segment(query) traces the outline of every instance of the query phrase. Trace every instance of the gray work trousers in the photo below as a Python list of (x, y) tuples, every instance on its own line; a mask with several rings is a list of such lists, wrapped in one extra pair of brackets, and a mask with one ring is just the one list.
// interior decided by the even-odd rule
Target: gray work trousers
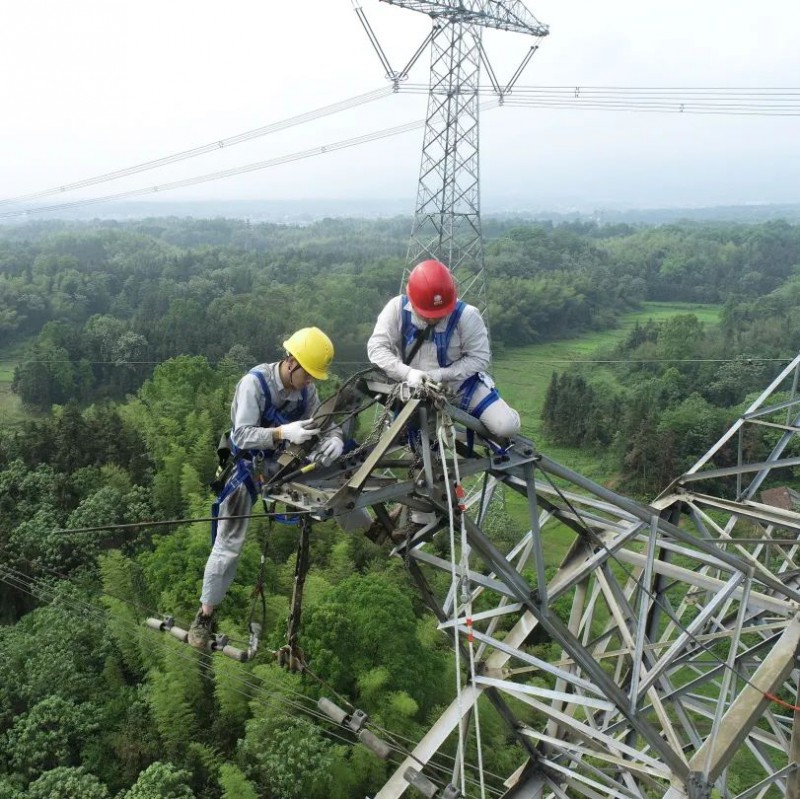
[[(205, 567), (200, 603), (216, 607), (220, 604), (235, 577), (248, 526), (253, 503), (245, 485), (240, 485), (220, 504), (216, 538)], [(366, 510), (355, 510), (336, 518), (340, 526), (346, 532), (364, 531), (370, 527), (372, 520)], [(238, 519), (225, 519), (224, 516), (245, 516)]]
[(220, 604), (235, 577), (242, 548), (244, 544), (252, 506), (252, 500), (246, 486), (241, 484), (220, 504), (219, 516), (245, 516), (238, 519), (219, 518), (217, 529), (217, 535), (205, 567), (200, 603), (215, 607)]
[[(484, 424), (491, 436), (502, 438), (509, 438), (519, 434), (521, 427), (520, 417), (517, 411), (509, 406), (501, 397), (487, 407), (479, 417), (480, 421)], [(478, 384), (467, 409), (470, 412), (479, 405), (482, 400), (489, 394), (493, 385), (490, 378), (485, 378), (490, 385), (483, 382)], [(454, 404), (458, 404), (457, 400)]]

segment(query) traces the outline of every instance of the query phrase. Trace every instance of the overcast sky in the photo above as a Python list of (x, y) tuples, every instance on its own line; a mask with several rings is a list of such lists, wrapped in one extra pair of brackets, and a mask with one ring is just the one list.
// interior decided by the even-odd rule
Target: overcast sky
[[(233, 136), (385, 85), (383, 72), (349, 0), (225, 0), (139, 0), (135, 3), (111, 3), (106, 0), (6, 0), (0, 6), (0, 198), (72, 182)], [(484, 112), (481, 123), (481, 179), (484, 205), (553, 210), (572, 206), (658, 206), (800, 201), (800, 116), (726, 116), (506, 107)], [(530, 86), (715, 87), (800, 87), (800, 1), (766, 0), (760, 4), (741, 0), (546, 0), (526, 5), (551, 30), (519, 83)], [(171, 199), (402, 198), (415, 196), (422, 134), (420, 130), (365, 145), (171, 193)], [(425, 95), (392, 95), (368, 105), (190, 161), (56, 198), (71, 199), (143, 187), (269, 159), (425, 117)], [(426, 16), (373, 0), (362, 0), (364, 8), (394, 67), (402, 67), (431, 24)], [(521, 35), (494, 32), (484, 40), (499, 77), (509, 77), (531, 42)], [(413, 82), (427, 83), (427, 53), (410, 77)]]

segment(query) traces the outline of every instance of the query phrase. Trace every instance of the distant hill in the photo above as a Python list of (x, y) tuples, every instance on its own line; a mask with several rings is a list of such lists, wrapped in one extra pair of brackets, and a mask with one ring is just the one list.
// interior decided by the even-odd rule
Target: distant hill
[[(229, 218), (247, 219), (255, 223), (267, 222), (303, 225), (329, 217), (359, 218), (372, 219), (412, 215), (414, 206), (413, 199), (382, 198), (322, 199), (186, 201), (133, 201), (121, 203), (106, 203), (33, 214), (30, 219), (94, 220), (126, 220), (159, 217)], [(555, 222), (578, 221), (594, 221), (604, 225), (620, 223), (656, 225), (683, 220), (700, 222), (721, 221), (756, 223), (777, 219), (800, 223), (800, 204), (779, 204), (757, 203), (741, 205), (681, 208), (626, 208), (621, 206), (593, 208), (590, 203), (576, 203), (571, 207), (535, 209), (541, 202), (534, 199), (510, 199), (483, 202), (483, 217), (507, 220), (517, 218), (521, 221), (548, 220)], [(24, 222), (25, 216), (0, 220), (10, 225)]]

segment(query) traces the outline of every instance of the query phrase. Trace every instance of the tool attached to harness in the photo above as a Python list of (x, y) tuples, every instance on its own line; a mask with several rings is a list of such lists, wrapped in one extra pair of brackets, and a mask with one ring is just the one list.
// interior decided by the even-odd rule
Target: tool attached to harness
[(221, 494), (235, 467), (236, 460), (241, 458), (241, 452), (233, 457), (233, 446), (230, 436), (230, 431), (226, 431), (220, 438), (217, 449), (218, 465), (213, 480), (209, 482), (209, 486), (216, 495)]

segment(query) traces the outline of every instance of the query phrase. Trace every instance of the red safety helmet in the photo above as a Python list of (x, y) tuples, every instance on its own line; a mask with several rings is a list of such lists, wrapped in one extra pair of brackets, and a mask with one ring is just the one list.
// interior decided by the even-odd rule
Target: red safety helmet
[(449, 269), (442, 263), (436, 260), (427, 260), (418, 264), (411, 272), (408, 280), (407, 289), (409, 299), (415, 312), (422, 317), (431, 318), (439, 318), (449, 315), (455, 308), (457, 301), (457, 293), (454, 279)]

